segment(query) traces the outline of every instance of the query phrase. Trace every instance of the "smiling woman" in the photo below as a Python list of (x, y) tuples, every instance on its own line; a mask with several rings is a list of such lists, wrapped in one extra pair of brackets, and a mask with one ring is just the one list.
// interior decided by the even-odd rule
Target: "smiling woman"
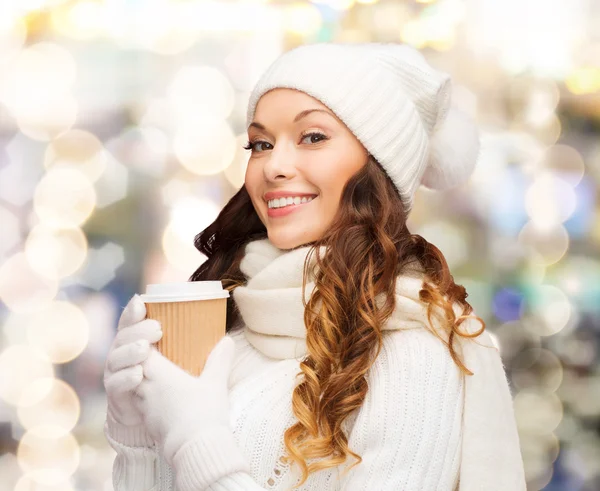
[[(194, 246), (208, 258), (190, 277), (190, 281), (220, 280), (232, 294), (227, 303), (227, 341), (198, 379), (162, 361), (155, 352), (146, 362), (139, 353), (129, 361), (144, 365), (142, 380), (129, 381), (128, 390), (152, 386), (159, 402), (142, 404), (142, 424), (107, 421), (107, 438), (117, 453), (113, 473), (116, 491), (137, 489), (239, 491), (283, 490), (326, 491), (418, 490), (423, 491), (524, 491), (525, 479), (511, 397), (501, 358), (481, 320), (474, 312), (463, 286), (455, 283), (444, 256), (436, 246), (408, 230), (407, 221), (417, 186), (445, 189), (464, 184), (473, 170), (479, 149), (478, 131), (471, 120), (450, 107), (450, 77), (430, 67), (420, 53), (405, 45), (372, 43), (350, 45), (325, 43), (302, 46), (281, 55), (263, 75), (250, 96), (247, 117), (249, 159), (244, 185), (230, 200), (213, 223), (197, 235)], [(156, 444), (148, 444), (147, 434), (158, 434)]]
[[(289, 249), (319, 239), (331, 225), (338, 210), (343, 189), (349, 178), (367, 164), (368, 152), (342, 121), (318, 100), (298, 90), (279, 88), (266, 93), (258, 103), (254, 120), (248, 127), (249, 144), (245, 147), (252, 151), (245, 176), (245, 186), (258, 215), (264, 225), (273, 244), (280, 249)], [(298, 202), (288, 208), (270, 209), (266, 200), (274, 198), (292, 198), (305, 196), (317, 196), (308, 206)]]

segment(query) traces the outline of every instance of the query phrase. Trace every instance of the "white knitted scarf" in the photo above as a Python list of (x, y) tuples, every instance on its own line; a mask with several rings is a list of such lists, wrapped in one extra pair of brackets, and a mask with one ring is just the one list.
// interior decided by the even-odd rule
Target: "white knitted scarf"
[[(455, 348), (474, 375), (465, 377), (460, 478), (459, 491), (469, 491), (483, 489), (487, 491), (526, 491), (524, 471), (511, 396), (504, 369), (498, 350), (486, 330), (474, 340), (456, 337)], [(247, 339), (254, 347), (268, 357), (279, 359), (299, 358), (306, 354), (304, 307), (302, 303), (302, 278), (304, 261), (311, 246), (305, 246), (287, 251), (277, 248), (266, 238), (247, 243), (240, 269), (248, 278), (247, 285), (237, 287), (232, 293), (243, 320)], [(432, 316), (433, 323), (428, 322), (425, 303), (419, 300), (419, 294), (423, 281), (422, 270), (411, 265), (411, 269), (398, 276), (396, 284), (396, 309), (383, 327), (384, 330), (419, 328), (426, 326), (438, 329), (436, 317)], [(461, 324), (461, 329), (471, 333), (479, 330), (481, 324), (475, 319), (469, 319)], [(306, 302), (310, 297), (314, 288), (313, 278), (308, 278), (305, 293)], [(453, 308), (457, 316), (462, 314), (462, 310), (456, 302)], [(310, 266), (316, 261), (312, 253)], [(322, 256), (326, 252), (323, 246), (320, 250)]]
[[(279, 359), (302, 358), (306, 353), (306, 330), (304, 322), (304, 308), (302, 300), (303, 265), (311, 246), (305, 246), (287, 251), (279, 249), (272, 244), (269, 239), (265, 238), (248, 243), (239, 269), (248, 277), (247, 285), (237, 287), (233, 292), (234, 299), (246, 326), (245, 333), (249, 343), (268, 357)], [(423, 280), (418, 268), (411, 265), (411, 269), (396, 278), (396, 308), (391, 318), (381, 327), (385, 330), (422, 328), (426, 321), (425, 304), (419, 300), (419, 292), (422, 286)], [(309, 300), (315, 287), (314, 278), (312, 274), (307, 280), (305, 292), (305, 301)], [(315, 252), (310, 257), (310, 267), (316, 263)], [(321, 245), (320, 252), (321, 256), (325, 255), (327, 249)], [(381, 305), (384, 299), (378, 296), (377, 303)]]

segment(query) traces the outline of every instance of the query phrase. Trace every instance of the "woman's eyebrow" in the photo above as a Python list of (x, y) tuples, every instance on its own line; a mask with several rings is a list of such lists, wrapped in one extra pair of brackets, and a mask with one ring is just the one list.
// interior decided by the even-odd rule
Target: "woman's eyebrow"
[[(303, 118), (309, 114), (313, 112), (322, 112), (331, 116), (335, 118), (335, 115), (329, 111), (322, 109), (314, 108), (316, 109), (310, 109), (304, 110), (297, 114), (292, 123), (296, 123)], [(251, 127), (255, 127), (263, 131), (268, 132), (265, 126), (258, 122), (254, 121), (249, 125), (248, 129)]]

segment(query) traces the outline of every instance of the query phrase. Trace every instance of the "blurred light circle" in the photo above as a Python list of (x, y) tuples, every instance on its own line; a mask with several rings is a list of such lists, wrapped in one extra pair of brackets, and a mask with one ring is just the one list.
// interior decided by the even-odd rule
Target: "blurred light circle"
[(80, 228), (54, 229), (41, 224), (32, 229), (25, 244), (25, 251), (28, 260), (34, 270), (43, 276), (52, 279), (59, 279), (69, 276), (78, 270), (84, 262), (86, 258), (88, 245), (86, 237)]
[[(17, 406), (25, 391), (29, 385), (39, 379), (46, 379), (54, 376), (54, 369), (50, 362), (38, 348), (25, 345), (10, 346), (0, 353), (0, 373), (4, 375), (0, 379), (0, 398), (10, 405)], [(48, 392), (50, 387), (46, 385)], [(10, 373), (10, 377), (5, 375)]]
[(193, 18), (194, 2), (177, 3), (165, 4), (165, 10), (153, 11), (160, 3), (154, 3), (145, 8), (147, 16), (143, 25), (143, 34), (142, 42), (147, 49), (163, 55), (174, 55), (192, 47), (198, 38), (197, 20)]
[(558, 456), (560, 447), (560, 443), (557, 437), (554, 433), (546, 433), (536, 434), (524, 433), (521, 439), (521, 449), (523, 456), (531, 457), (532, 456), (545, 460), (547, 465), (551, 465), (555, 461)]
[(15, 56), (21, 50), (25, 43), (27, 36), (27, 26), (22, 18), (12, 18), (8, 15), (0, 15), (0, 45), (3, 49), (0, 49), (0, 65), (1, 65)]
[(41, 42), (22, 50), (12, 63), (11, 69), (5, 74), (3, 82), (3, 98), (6, 105), (15, 116), (20, 130), (31, 138), (46, 141), (69, 128), (74, 124), (77, 112), (77, 102), (68, 92), (76, 79), (76, 62), (68, 50), (50, 42)]
[(30, 344), (41, 349), (53, 363), (57, 364), (69, 362), (81, 354), (89, 341), (89, 323), (85, 315), (80, 308), (70, 302), (62, 301), (56, 301), (34, 313), (27, 325), (27, 333)]
[(227, 121), (221, 121), (203, 125), (202, 127), (189, 127), (181, 128), (174, 137), (174, 151), (177, 158), (183, 166), (192, 172), (199, 175), (213, 175), (221, 172), (232, 163), (236, 150), (236, 139)]
[(181, 199), (173, 205), (171, 212), (171, 219), (163, 234), (162, 245), (168, 261), (176, 267), (185, 271), (196, 268), (202, 261), (204, 256), (194, 247), (194, 239), (197, 234), (216, 219), (220, 210), (216, 204), (211, 201), (198, 199), (190, 196)]
[(509, 126), (509, 130), (512, 132), (525, 132), (530, 133), (533, 137), (546, 146), (554, 145), (558, 140), (561, 135), (562, 129), (561, 121), (556, 114), (552, 113), (548, 118), (547, 121), (536, 121), (534, 122), (516, 118), (512, 120)]
[(32, 429), (37, 427), (50, 425), (54, 427), (63, 429), (65, 434), (70, 432), (75, 426), (80, 416), (80, 403), (77, 395), (72, 387), (60, 379), (52, 378), (48, 379), (39, 379), (28, 385), (23, 391), (17, 410), (18, 418), (24, 429)]
[(540, 285), (533, 288), (529, 299), (528, 300), (530, 312), (541, 322), (534, 322), (525, 324), (527, 328), (533, 330), (537, 335), (544, 336), (551, 336), (562, 330), (569, 322), (573, 313), (573, 308), (568, 298), (563, 291), (556, 287), (551, 285)]
[(236, 148), (232, 163), (224, 170), (224, 175), (234, 188), (237, 189), (241, 188), (245, 182), (245, 175), (247, 168), (250, 155), (250, 152), (243, 147), (248, 142), (248, 137), (246, 133), (236, 136)]
[(193, 237), (187, 240), (183, 240), (180, 235), (176, 232), (172, 223), (169, 223), (165, 229), (162, 239), (162, 246), (167, 260), (174, 266), (183, 271), (195, 270), (202, 261), (202, 254), (193, 246)]
[(78, 110), (77, 103), (74, 97), (69, 94), (64, 94), (56, 97), (47, 97), (42, 102), (19, 108), (16, 114), (17, 125), (24, 134), (33, 139), (41, 141), (49, 141), (57, 135), (71, 128), (75, 123)]
[(514, 398), (514, 403), (515, 415), (519, 432), (535, 434), (544, 434), (553, 432), (559, 424), (562, 418), (563, 412), (562, 402), (555, 393), (529, 389), (519, 391)]
[(536, 178), (532, 185), (527, 190), (525, 196), (525, 207), (533, 222), (539, 226), (547, 229), (563, 222), (572, 215), (576, 207), (577, 201), (575, 191), (571, 184), (557, 176), (549, 172), (545, 172)]
[(167, 100), (172, 109), (179, 124), (185, 126), (188, 122), (192, 125), (199, 119), (208, 123), (208, 129), (214, 120), (224, 120), (231, 114), (235, 101), (235, 96), (233, 88), (228, 78), (219, 69), (209, 66), (198, 66), (192, 65), (181, 68), (174, 76), (167, 90)]
[(0, 235), (0, 257), (4, 256), (5, 254), (20, 242), (20, 231), (18, 218), (10, 211), (0, 205), (0, 229), (2, 232)]
[[(320, 11), (313, 5), (301, 2), (295, 2), (284, 6), (282, 24), (283, 27), (286, 31), (303, 36), (308, 36), (317, 32), (322, 27), (323, 21)], [(349, 4), (353, 1), (346, 1), (345, 4)], [(337, 3), (341, 6), (340, 2)]]
[(33, 269), (29, 263), (25, 254), (21, 252), (9, 258), (4, 263), (0, 265), (0, 298), (6, 305), (11, 310), (15, 312), (24, 312), (37, 309), (48, 303), (56, 296), (58, 289), (58, 285), (57, 281), (42, 276)]
[(595, 418), (600, 412), (600, 375), (589, 375), (587, 376), (581, 376), (572, 381), (572, 384), (569, 390), (571, 396), (569, 402), (573, 412), (580, 417), (585, 418)]
[[(75, 60), (69, 51), (57, 44), (48, 42), (42, 42), (32, 45), (21, 51), (11, 70), (7, 73), (4, 81), (7, 99), (11, 103), (30, 98), (40, 101), (50, 94), (64, 92), (74, 84), (76, 77), (76, 64)], [(44, 83), (40, 84), (41, 79)]]
[(553, 392), (557, 390), (562, 382), (563, 374), (563, 370), (562, 365), (558, 357), (551, 351), (544, 349), (530, 349), (523, 351), (512, 360), (511, 367), (511, 378), (515, 386), (519, 389), (533, 389), (537, 388)]
[(548, 147), (542, 160), (541, 163), (545, 169), (549, 169), (553, 171), (562, 179), (568, 182), (570, 186), (575, 187), (581, 180), (585, 172), (585, 166), (583, 158), (579, 151), (573, 147), (565, 144), (557, 144)]
[(83, 173), (88, 178), (90, 182), (95, 182), (105, 170), (107, 158), (102, 144), (98, 138), (90, 132), (79, 129), (72, 129), (59, 135), (50, 142), (47, 147), (44, 158), (44, 166), (47, 168), (53, 168), (62, 166), (73, 167)]
[(88, 40), (97, 36), (102, 32), (103, 24), (107, 20), (105, 14), (102, 3), (93, 1), (80, 0), (81, 1), (57, 8), (51, 10), (51, 23), (53, 28), (60, 33), (69, 37), (80, 40)]
[[(528, 484), (528, 489), (542, 489), (549, 481), (552, 474), (553, 463), (557, 458), (559, 451), (559, 442), (557, 438), (553, 433), (541, 434), (536, 434), (524, 433), (520, 435), (520, 442), (521, 452), (525, 468), (526, 480)], [(534, 481), (536, 483), (535, 487), (531, 488)]]
[(537, 261), (542, 260), (544, 265), (548, 266), (556, 263), (564, 257), (569, 247), (569, 235), (565, 228), (562, 224), (557, 224), (549, 228), (544, 227), (540, 227), (539, 223), (532, 220), (524, 225), (518, 235), (518, 243), (522, 246), (531, 249), (533, 253), (531, 256), (532, 261)]
[(64, 481), (53, 484), (43, 484), (35, 481), (31, 474), (23, 474), (20, 478), (16, 484), (13, 491), (77, 491), (71, 485), (68, 481)]
[(85, 175), (81, 171), (71, 168), (60, 167), (50, 169), (38, 184), (34, 194), (34, 208), (41, 221), (48, 226), (59, 228), (78, 227), (86, 221), (93, 211), (96, 203), (96, 194), (93, 186)]
[(35, 482), (48, 485), (56, 485), (67, 481), (77, 468), (80, 458), (80, 449), (77, 441), (71, 433), (64, 434), (63, 429), (52, 426), (40, 426), (31, 429), (25, 433), (19, 443), (17, 450), (17, 458), (19, 465), (29, 476)]
[(502, 287), (494, 293), (492, 301), (492, 306), (495, 317), (502, 321), (506, 322), (519, 319), (521, 317), (524, 301), (523, 293), (517, 289), (508, 287)]
[(574, 70), (566, 77), (565, 84), (568, 89), (575, 95), (592, 94), (600, 90), (600, 69), (596, 66), (583, 66)]
[(560, 91), (556, 83), (551, 80), (537, 80), (532, 86), (529, 92), (528, 97), (526, 113), (526, 120), (534, 126), (539, 126), (545, 124), (554, 116), (554, 112), (558, 104), (560, 97)]
[(465, 235), (463, 231), (449, 222), (439, 220), (437, 221), (431, 221), (420, 227), (416, 233), (426, 238), (429, 242), (434, 243), (443, 253), (450, 268), (459, 266), (468, 258), (468, 248)]

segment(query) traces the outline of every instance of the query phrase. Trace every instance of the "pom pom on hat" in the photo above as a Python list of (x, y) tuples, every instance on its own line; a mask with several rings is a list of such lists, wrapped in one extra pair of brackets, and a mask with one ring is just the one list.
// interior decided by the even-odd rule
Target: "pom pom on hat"
[(430, 152), (428, 164), (421, 179), (421, 184), (429, 189), (444, 190), (464, 184), (472, 174), (479, 156), (480, 144), (478, 128), (470, 117), (462, 111), (454, 107), (450, 107), (445, 117), (434, 130), (430, 138)]

